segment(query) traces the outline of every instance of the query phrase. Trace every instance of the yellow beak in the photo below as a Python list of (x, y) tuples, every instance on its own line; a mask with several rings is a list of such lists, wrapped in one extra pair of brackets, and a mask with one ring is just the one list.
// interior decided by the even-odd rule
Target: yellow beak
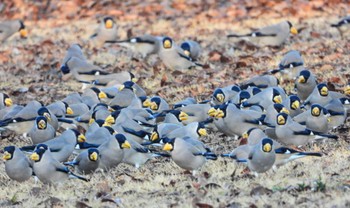
[(109, 29), (113, 27), (113, 21), (109, 19), (105, 22), (105, 26), (108, 30)]
[(181, 112), (179, 115), (179, 119), (182, 121), (188, 120), (188, 116), (189, 118), (188, 114), (182, 111)]
[(318, 107), (314, 107), (312, 110), (312, 115), (315, 116), (319, 116), (320, 114), (320, 109)]
[(292, 33), (294, 35), (298, 34), (298, 30), (294, 27), (291, 27), (290, 29), (290, 33)]
[(74, 113), (75, 112), (71, 109), (73, 108), (67, 107), (66, 112), (68, 115), (73, 115)]
[(11, 159), (12, 156), (9, 152), (5, 151), (3, 157), (4, 160), (8, 160)]
[(20, 37), (22, 38), (26, 38), (28, 34), (28, 33), (26, 29), (22, 29), (18, 32), (20, 33)]
[(214, 117), (218, 119), (219, 118), (221, 118), (225, 116), (224, 112), (222, 110), (218, 109), (217, 112), (216, 116)]
[(105, 120), (105, 123), (112, 124), (116, 123), (115, 122), (115, 118), (113, 116), (109, 115)]
[(174, 148), (173, 147), (170, 143), (166, 143), (163, 147), (163, 150), (166, 151), (170, 151)]
[(249, 136), (247, 132), (246, 132), (242, 134), (242, 138), (244, 139), (248, 139)]
[(151, 109), (154, 110), (158, 110), (158, 105), (154, 102), (152, 102), (150, 106)]
[(43, 116), (44, 114), (44, 118), (45, 116), (47, 120), (50, 121), (51, 121), (51, 117), (49, 113), (44, 113)]
[(207, 136), (207, 132), (205, 128), (200, 128), (198, 131), (199, 135), (202, 136)]
[(96, 121), (92, 118), (89, 120), (89, 125), (90, 125)]
[(217, 113), (216, 109), (214, 108), (210, 108), (207, 114), (211, 117), (215, 117)]
[(279, 117), (278, 115), (277, 122), (280, 126), (281, 125), (285, 124), (285, 120), (283, 116), (281, 114)]
[(282, 99), (281, 95), (277, 95), (279, 96), (275, 96), (273, 100), (275, 103), (281, 104), (282, 103)]
[(38, 161), (40, 158), (40, 157), (35, 151), (30, 157), (30, 159), (34, 161)]
[(287, 114), (291, 114), (290, 113), (288, 109), (284, 107), (285, 108), (282, 108), (281, 112), (283, 112)]
[(98, 158), (98, 154), (95, 152), (94, 152), (90, 154), (90, 160), (92, 161), (96, 161)]
[(304, 76), (300, 75), (302, 76), (299, 76), (298, 81), (300, 83), (305, 83), (306, 80), (305, 80)]
[(7, 108), (8, 107), (9, 107), (13, 105), (13, 103), (12, 99), (8, 98), (6, 98), (4, 102)]
[(105, 93), (101, 91), (100, 93), (99, 91), (98, 97), (101, 99), (107, 98), (107, 97), (106, 93)]
[(350, 85), (347, 85), (344, 90), (344, 94), (346, 95), (350, 95)]
[(165, 40), (163, 44), (164, 48), (168, 49), (172, 47), (172, 44), (170, 40)]
[(41, 129), (45, 129), (46, 127), (46, 122), (44, 120), (40, 120), (38, 123), (38, 128)]
[(187, 56), (190, 56), (190, 52), (188, 50), (184, 50), (184, 54)]
[(324, 86), (323, 88), (322, 86), (320, 93), (322, 94), (320, 95), (327, 96), (328, 94), (328, 88)]
[(270, 144), (268, 143), (266, 143), (263, 147), (263, 151), (266, 152), (270, 152), (272, 148)]
[(121, 91), (126, 87), (123, 85), (121, 85), (118, 90)]
[(78, 137), (78, 142), (81, 143), (86, 141), (86, 137), (82, 134), (81, 133)]
[(151, 135), (150, 139), (152, 142), (156, 141), (159, 137), (158, 133), (157, 132), (153, 132)]
[(126, 141), (122, 144), (122, 148), (126, 149), (130, 149), (131, 147), (130, 143), (127, 141)]
[(216, 95), (216, 99), (221, 103), (223, 103), (225, 98), (226, 97), (222, 94), (220, 93)]
[(297, 100), (292, 103), (292, 107), (294, 110), (299, 109), (300, 105), (300, 102)]
[(131, 81), (135, 83), (139, 80), (136, 78), (132, 78)]
[(152, 104), (149, 99), (146, 99), (143, 103), (142, 105), (146, 107), (150, 107)]

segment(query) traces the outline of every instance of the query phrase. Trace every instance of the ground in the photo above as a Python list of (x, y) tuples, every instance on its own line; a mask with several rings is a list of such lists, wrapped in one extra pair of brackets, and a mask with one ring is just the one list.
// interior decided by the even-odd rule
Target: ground
[[(29, 31), (29, 37), (24, 40), (15, 35), (0, 46), (0, 91), (8, 93), (15, 103), (24, 104), (33, 99), (42, 101), (46, 104), (62, 98), (72, 91), (81, 91), (81, 85), (72, 80), (63, 81), (59, 69), (66, 50), (73, 43), (80, 43), (83, 47), (84, 52), (90, 61), (110, 71), (128, 70), (134, 73), (138, 79), (138, 84), (145, 88), (149, 95), (160, 95), (172, 103), (188, 96), (193, 96), (200, 100), (208, 99), (215, 88), (241, 82), (252, 76), (276, 67), (283, 54), (292, 49), (300, 51), (308, 68), (315, 74), (320, 82), (328, 82), (331, 89), (339, 91), (349, 81), (350, 69), (350, 51), (349, 36), (341, 37), (338, 31), (329, 25), (350, 13), (350, 6), (345, 0), (321, 1), (267, 1), (263, 0), (241, 1), (166, 1), (128, 1), (121, 3), (114, 3), (110, 1), (49, 1), (45, 2), (16, 0), (0, 3), (1, 18), (23, 19)], [(350, 148), (349, 121), (345, 125), (331, 132), (340, 136), (339, 141), (313, 144), (304, 148), (310, 151), (321, 151), (324, 155), (320, 158), (306, 158), (286, 165), (276, 170), (271, 170), (256, 177), (244, 171), (245, 167), (226, 159), (220, 158), (216, 161), (209, 161), (196, 176), (192, 176), (167, 159), (155, 159), (138, 169), (123, 164), (108, 173), (97, 173), (91, 176), (91, 181), (87, 183), (75, 180), (71, 180), (57, 186), (51, 186), (35, 183), (34, 179), (21, 183), (10, 180), (4, 170), (4, 162), (0, 162), (0, 206), (39, 207), (53, 206), (58, 207), (116, 207), (262, 207), (293, 206), (312, 207), (349, 207), (350, 175)], [(113, 15), (117, 20), (121, 39), (142, 34), (167, 35), (178, 41), (185, 39), (193, 39), (199, 41), (204, 51), (199, 61), (206, 65), (204, 69), (185, 72), (169, 71), (153, 57), (154, 66), (146, 65), (140, 57), (121, 47), (109, 45), (101, 47), (88, 47), (88, 39), (97, 25), (97, 20), (104, 15)], [(241, 42), (236, 43), (226, 38), (227, 34), (248, 32), (252, 28), (257, 28), (287, 19), (302, 31), (298, 35), (290, 38), (285, 45), (279, 48), (256, 48)], [(203, 141), (217, 153), (227, 153), (237, 146), (238, 142), (219, 133), (212, 132)], [(10, 144), (21, 146), (29, 143), (28, 139), (10, 134), (1, 136), (0, 148)], [(287, 83), (281, 84), (290, 91), (292, 85)]]

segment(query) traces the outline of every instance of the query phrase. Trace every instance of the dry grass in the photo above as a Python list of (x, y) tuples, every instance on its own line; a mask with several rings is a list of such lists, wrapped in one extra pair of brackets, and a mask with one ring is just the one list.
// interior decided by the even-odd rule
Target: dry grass
[[(321, 158), (306, 158), (286, 165), (276, 170), (262, 174), (257, 178), (243, 172), (244, 167), (222, 158), (215, 161), (209, 161), (195, 177), (183, 171), (170, 160), (161, 158), (151, 161), (138, 170), (123, 164), (108, 173), (97, 173), (91, 176), (91, 181), (87, 183), (75, 180), (71, 180), (57, 186), (51, 186), (35, 183), (33, 179), (23, 183), (18, 183), (9, 179), (4, 172), (4, 163), (0, 162), (0, 206), (39, 207), (53, 206), (58, 207), (83, 207), (87, 206), (96, 207), (186, 207), (211, 205), (215, 207), (275, 207), (279, 206), (290, 207), (298, 206), (307, 207), (350, 207), (349, 193), (350, 189), (350, 170), (349, 121), (341, 132), (339, 141), (334, 143), (321, 143), (306, 147), (307, 150), (321, 150), (325, 155)], [(224, 19), (213, 20), (204, 16), (193, 18), (179, 17), (175, 20), (171, 19), (151, 19), (149, 23), (141, 23), (130, 20), (120, 21), (120, 37), (126, 37), (126, 31), (131, 28), (135, 35), (147, 33), (159, 35), (165, 34), (177, 40), (192, 38), (200, 41), (204, 50), (201, 61), (211, 67), (202, 71), (190, 71), (185, 74), (170, 72), (162, 67), (144, 67), (140, 61), (133, 60), (127, 50), (114, 46), (93, 49), (83, 48), (89, 60), (112, 71), (129, 70), (135, 73), (139, 78), (138, 83), (145, 88), (150, 95), (158, 94), (165, 97), (169, 103), (173, 103), (187, 96), (195, 96), (200, 100), (208, 99), (215, 87), (241, 82), (253, 74), (276, 67), (284, 53), (292, 49), (300, 50), (306, 64), (318, 77), (320, 81), (331, 81), (338, 77), (336, 85), (337, 89), (347, 82), (350, 70), (349, 39), (341, 40), (337, 31), (328, 27), (329, 23), (337, 20), (337, 14), (324, 12), (320, 17), (296, 18), (287, 18), (300, 27), (308, 27), (298, 36), (293, 38), (281, 49), (244, 50), (244, 46), (238, 45), (233, 49), (233, 42), (226, 39), (225, 35), (235, 31), (246, 32), (251, 27), (256, 28), (270, 23), (279, 22), (281, 18), (243, 19), (239, 21)], [(31, 36), (25, 41), (17, 41), (19, 37), (14, 37), (1, 46), (2, 54), (9, 55), (9, 60), (0, 61), (0, 85), (1, 91), (9, 92), (17, 103), (25, 103), (34, 98), (49, 103), (61, 98), (70, 92), (80, 90), (80, 85), (73, 81), (61, 82), (58, 67), (67, 47), (72, 43), (78, 42), (84, 44), (95, 28), (95, 21), (91, 17), (76, 21), (58, 20), (52, 19), (38, 22), (26, 21)], [(237, 142), (218, 133), (211, 133), (204, 141), (218, 153), (227, 152), (237, 146)], [(10, 144), (21, 146), (29, 142), (18, 136), (11, 136), (1, 140), (1, 148)], [(224, 63), (217, 61), (210, 61), (212, 50), (216, 50), (229, 60)], [(169, 81), (163, 86), (159, 85), (165, 73)], [(19, 88), (29, 88), (26, 93), (18, 92)], [(237, 66), (236, 62), (244, 62), (245, 65)]]

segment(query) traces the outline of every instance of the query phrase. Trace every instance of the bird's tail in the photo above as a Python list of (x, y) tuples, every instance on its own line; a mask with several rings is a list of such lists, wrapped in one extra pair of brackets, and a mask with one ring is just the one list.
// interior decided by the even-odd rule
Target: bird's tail
[(77, 175), (72, 172), (69, 172), (69, 178), (76, 178), (82, 180), (86, 182), (89, 182), (91, 180), (89, 179), (88, 179), (82, 176)]

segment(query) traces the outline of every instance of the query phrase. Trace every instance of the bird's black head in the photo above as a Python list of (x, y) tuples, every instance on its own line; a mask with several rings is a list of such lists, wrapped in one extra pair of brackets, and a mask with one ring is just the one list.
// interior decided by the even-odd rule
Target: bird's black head
[(291, 95), (290, 97), (289, 95), (290, 104), (290, 108), (294, 110), (295, 110), (299, 109), (300, 105), (300, 101), (301, 102), (299, 97), (296, 95)]
[(300, 83), (306, 83), (308, 80), (311, 74), (309, 70), (302, 70), (302, 72), (301, 70), (299, 74), (298, 81)]
[(252, 92), (253, 95), (255, 95), (261, 92), (261, 89), (256, 87), (253, 87)]
[(320, 105), (318, 104), (312, 104), (310, 110), (311, 108), (311, 115), (317, 117), (321, 115), (321, 112), (323, 112), (323, 114), (327, 114), (327, 110)]
[(218, 101), (219, 103), (223, 103), (225, 99), (226, 96), (225, 95), (222, 89), (220, 88), (219, 88), (214, 91), (212, 96), (214, 100)]
[(173, 42), (171, 38), (169, 37), (164, 37), (162, 42), (163, 46), (163, 48), (168, 49), (172, 48)]
[(99, 89), (95, 87), (93, 87), (89, 88), (96, 93), (97, 96), (101, 91), (99, 90), (101, 89)]
[(114, 119), (117, 119), (120, 114), (121, 110), (116, 110), (112, 112), (111, 115)]
[(111, 29), (115, 23), (113, 19), (114, 18), (108, 17), (106, 17), (103, 19), (104, 23), (106, 29)]
[(94, 121), (99, 125), (97, 126), (102, 127), (105, 122), (105, 121), (101, 119), (98, 119)]
[(97, 161), (100, 156), (99, 150), (95, 148), (89, 148), (88, 151), (88, 156), (89, 160), (93, 162)]
[(7, 146), (5, 147), (4, 148), (4, 152), (3, 159), (6, 160), (11, 160), (13, 157), (15, 149), (15, 146)]
[(320, 83), (322, 84), (318, 84), (317, 87), (318, 91), (321, 96), (328, 96), (328, 88), (326, 84), (324, 83)]
[(25, 26), (22, 20), (19, 20), (20, 26), (19, 31), (26, 28), (25, 27)]
[(127, 89), (133, 90), (133, 88), (131, 87), (133, 87), (135, 83), (131, 81), (127, 81), (123, 83), (124, 87)]
[(79, 137), (81, 133), (76, 129), (71, 129), (69, 130), (73, 131), (73, 132), (75, 135), (77, 139)]
[(285, 125), (287, 121), (288, 117), (288, 114), (287, 114), (283, 112), (281, 113), (280, 113), (276, 116), (277, 124), (280, 125)]
[(267, 153), (272, 151), (273, 141), (269, 138), (265, 138), (263, 139), (262, 140), (262, 151)]
[(39, 144), (34, 152), (30, 157), (30, 159), (34, 161), (35, 162), (39, 162), (42, 158), (43, 154), (48, 150), (48, 146), (44, 144)]
[(289, 28), (292, 28), (293, 26), (291, 22), (289, 21), (287, 21), (287, 22), (289, 26)]
[(249, 92), (248, 92), (244, 90), (242, 91), (241, 91), (239, 95), (240, 97), (240, 103), (244, 102), (245, 101), (250, 98), (250, 96)]
[(171, 138), (171, 139), (166, 137), (164, 138), (162, 138), (163, 144), (164, 142), (163, 150), (166, 151), (171, 151), (175, 148), (174, 147), (175, 138)]
[(276, 103), (272, 106), (274, 106), (274, 108), (278, 113), (282, 111), (281, 110), (285, 107), (281, 104)]
[(47, 128), (47, 120), (45, 116), (37, 116), (36, 119), (36, 125), (38, 129), (43, 130)]
[(123, 148), (127, 149), (131, 148), (131, 146), (129, 142), (127, 141), (126, 137), (122, 134), (115, 134), (115, 137), (119, 144), (119, 146), (121, 149), (125, 149)]
[(241, 91), (241, 88), (239, 86), (235, 85), (234, 84), (231, 88), (232, 91), (239, 92)]
[(104, 128), (106, 128), (109, 132), (111, 135), (115, 134), (115, 131), (112, 127), (108, 126), (104, 126)]
[(273, 89), (273, 93), (272, 100), (274, 103), (282, 103), (282, 98), (280, 93), (277, 89)]

